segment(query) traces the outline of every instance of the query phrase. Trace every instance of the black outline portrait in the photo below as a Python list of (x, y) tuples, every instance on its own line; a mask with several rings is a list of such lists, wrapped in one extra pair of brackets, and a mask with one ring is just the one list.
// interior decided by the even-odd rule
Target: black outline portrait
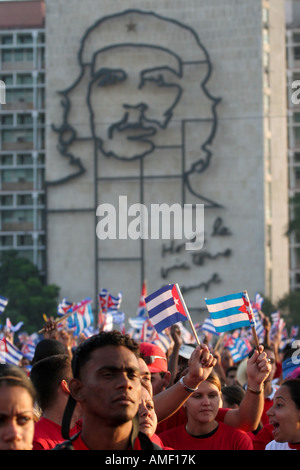
[[(103, 17), (93, 24), (82, 37), (77, 57), (80, 71), (78, 76), (72, 85), (58, 93), (61, 98), (62, 117), (60, 125), (53, 124), (52, 129), (57, 135), (57, 150), (70, 166), (71, 173), (58, 179), (47, 181), (47, 185), (55, 191), (55, 186), (73, 181), (86, 172), (85, 160), (87, 156), (77, 155), (72, 146), (78, 142), (92, 142), (94, 150), (93, 172), (95, 180), (94, 207), (86, 210), (95, 211), (99, 203), (97, 183), (109, 180), (117, 182), (128, 179), (140, 181), (140, 203), (144, 204), (144, 181), (150, 178), (176, 181), (181, 187), (181, 203), (185, 204), (187, 192), (196, 198), (195, 202), (205, 204), (205, 208), (220, 208), (222, 205), (204, 196), (192, 185), (191, 178), (206, 171), (210, 165), (212, 156), (211, 146), (215, 137), (218, 123), (216, 108), (221, 99), (213, 97), (206, 87), (212, 72), (212, 66), (208, 53), (194, 30), (179, 21), (162, 16), (155, 13), (136, 9), (130, 9), (125, 11)], [(95, 85), (111, 87), (126, 81), (127, 75), (122, 66), (112, 69), (101, 65), (101, 55), (121, 48), (128, 49), (133, 48), (137, 49), (148, 48), (158, 54), (168, 54), (177, 66), (160, 66), (141, 71), (139, 89), (150, 84), (168, 92), (174, 92), (174, 100), (166, 110), (164, 120), (153, 118), (146, 103), (137, 104), (135, 110), (138, 117), (135, 122), (129, 122), (125, 107), (130, 108), (130, 103), (124, 103), (125, 112), (118, 122), (111, 123), (108, 127), (107, 139), (113, 139), (115, 132), (130, 132), (131, 141), (141, 145), (143, 151), (134, 153), (128, 157), (106, 149), (105, 143), (97, 134), (91, 96)], [(158, 149), (152, 139), (159, 130), (164, 131), (172, 120), (174, 111), (186, 91), (180, 82), (184, 82), (184, 67), (202, 65), (207, 72), (199, 84), (199, 93), (203, 93), (210, 105), (210, 117), (198, 118), (185, 116), (180, 120), (181, 144), (180, 148), (182, 161), (180, 172), (175, 175), (146, 175), (144, 169), (144, 160), (150, 158), (152, 152)], [(159, 34), (155, 44), (147, 38), (147, 31), (143, 40), (136, 40), (143, 34), (136, 35), (136, 31), (142, 23), (141, 31), (153, 23), (161, 28), (161, 34), (168, 30), (173, 34), (188, 38), (189, 50), (182, 52), (182, 45), (178, 39), (178, 47), (167, 48), (159, 42)], [(199, 157), (187, 167), (186, 158), (186, 127), (189, 123), (196, 124), (209, 123), (209, 130), (206, 140), (199, 145)], [(99, 150), (107, 161), (107, 165), (113, 159), (119, 160), (120, 165), (125, 165), (129, 161), (136, 161), (139, 166), (139, 174), (132, 177), (125, 176), (108, 177), (100, 175), (98, 169)], [(85, 135), (79, 133), (72, 121), (72, 95), (79, 87), (85, 87), (86, 95), (81, 97), (87, 109), (88, 122), (84, 122), (88, 130)], [(128, 28), (121, 37), (129, 37), (123, 42), (116, 41), (108, 45), (98, 40), (103, 28), (107, 30), (120, 26), (120, 22)], [(144, 255), (143, 240), (141, 240), (140, 254), (130, 260), (141, 262), (141, 280), (144, 280)], [(98, 239), (95, 240), (96, 261), (117, 261), (118, 258), (109, 259), (98, 255)], [(95, 271), (95, 296), (99, 288), (97, 265)], [(164, 77), (165, 72), (176, 80), (166, 81)], [(61, 209), (61, 211), (68, 212), (76, 211), (76, 209)], [(172, 148), (172, 144), (166, 142), (165, 148)], [(50, 212), (59, 212), (60, 209), (50, 209)], [(120, 261), (127, 261), (131, 258), (119, 258)]]

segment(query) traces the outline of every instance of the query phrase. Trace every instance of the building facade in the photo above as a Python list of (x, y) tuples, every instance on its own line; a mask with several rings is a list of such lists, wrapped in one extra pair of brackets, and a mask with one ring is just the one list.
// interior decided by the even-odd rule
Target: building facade
[(5, 250), (13, 249), (37, 265), (42, 274), (46, 272), (45, 203), (45, 139), (46, 121), (45, 98), (45, 18), (43, 2), (0, 2), (0, 80), (3, 85), (0, 111), (0, 257)]
[[(178, 282), (193, 319), (197, 323), (206, 313), (204, 299), (248, 289), (250, 297), (259, 292), (275, 301), (289, 291), (289, 248), (285, 233), (288, 221), (287, 106), (284, 2), (263, 0), (141, 0), (136, 9), (129, 0), (95, 0), (0, 2), (0, 79), (5, 85), (5, 104), (1, 93), (0, 118), (0, 254), (13, 247), (36, 264), (49, 282), (59, 285), (62, 296), (76, 302), (87, 296), (92, 297), (97, 312), (97, 294), (105, 287), (113, 294), (123, 293), (122, 308), (128, 317), (135, 316), (142, 284), (146, 280), (149, 293), (168, 283)], [(289, 132), (290, 173), (296, 174), (297, 147), (292, 146)], [(289, 121), (298, 122), (295, 113)]]
[[(284, 3), (279, 0), (228, 0), (140, 1), (137, 9), (127, 0), (108, 2), (51, 0), (46, 3), (47, 67), (47, 130), (46, 134), (47, 228), (47, 279), (61, 286), (62, 295), (74, 301), (89, 295), (97, 302), (97, 293), (104, 287), (114, 293), (123, 291), (123, 308), (128, 317), (135, 314), (143, 280), (147, 280), (148, 293), (166, 284), (178, 282), (194, 321), (199, 321), (206, 297), (214, 297), (247, 289), (251, 298), (257, 291), (275, 300), (289, 291), (289, 269), (288, 240), (284, 234), (288, 220), (288, 199), (285, 51), (285, 24)], [(188, 240), (197, 234), (196, 208), (204, 205), (204, 243), (201, 249), (187, 249)], [(184, 231), (183, 208), (188, 211), (194, 226)], [(160, 220), (152, 210), (160, 208)]]
[[(300, 191), (300, 102), (299, 98), (300, 78), (300, 2), (296, 1), (286, 0), (286, 38), (287, 76), (287, 105), (288, 127), (288, 156), (289, 178), (289, 194), (291, 198), (295, 197)], [(295, 233), (292, 233), (290, 239), (290, 286), (291, 290), (300, 290), (300, 241)], [(293, 210), (293, 205), (291, 205), (291, 218), (293, 219), (294, 215)]]

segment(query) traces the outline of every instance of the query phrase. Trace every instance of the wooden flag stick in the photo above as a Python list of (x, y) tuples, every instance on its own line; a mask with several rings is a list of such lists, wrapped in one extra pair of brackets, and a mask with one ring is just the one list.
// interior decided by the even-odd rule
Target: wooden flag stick
[(193, 323), (186, 305), (181, 292), (178, 284), (175, 284), (178, 293), (183, 306), (188, 319), (194, 335), (198, 345), (200, 345), (200, 342), (198, 336), (194, 327)]
[(223, 338), (224, 334), (222, 334), (224, 333), (220, 334), (214, 347), (215, 352), (216, 351), (220, 348), (218, 347), (221, 347), (221, 343), (223, 342)]
[[(61, 323), (62, 322), (73, 314), (74, 313), (73, 311), (68, 314), (65, 314), (65, 315), (54, 320), (53, 321), (52, 323), (55, 324)], [(39, 333), (37, 334), (40, 334), (44, 332), (45, 331), (45, 327), (43, 328), (37, 332)]]
[[(53, 324), (57, 324), (62, 322), (69, 317), (78, 311), (78, 310), (86, 305), (92, 301), (88, 299), (87, 299), (81, 303), (73, 305), (73, 310), (68, 313), (52, 321)], [(45, 331), (45, 327), (37, 332), (40, 334), (44, 332), (42, 331)]]
[(249, 318), (251, 326), (253, 338), (254, 340), (256, 349), (259, 350), (259, 341), (257, 335), (257, 333), (255, 327), (255, 323), (254, 316), (249, 298), (247, 291), (246, 289), (244, 292), (244, 294), (247, 302), (249, 306), (249, 311), (247, 305), (246, 307), (249, 313)]

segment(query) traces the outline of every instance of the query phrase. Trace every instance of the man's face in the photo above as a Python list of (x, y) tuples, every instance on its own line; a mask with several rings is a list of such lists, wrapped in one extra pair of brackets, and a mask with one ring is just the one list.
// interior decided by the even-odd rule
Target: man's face
[[(80, 376), (80, 401), (84, 414), (88, 415), (94, 419), (100, 418), (103, 423), (114, 425), (122, 424), (134, 418), (138, 410), (141, 392), (141, 388), (138, 359), (128, 348), (121, 346), (106, 346), (93, 351), (90, 358), (81, 371)], [(78, 400), (78, 388), (76, 398)]]
[(128, 160), (140, 157), (153, 151), (154, 147), (153, 142), (154, 136), (165, 128), (172, 116), (172, 111), (181, 95), (181, 88), (178, 83), (180, 79), (180, 64), (178, 58), (166, 50), (144, 46), (117, 46), (97, 53), (93, 65), (93, 76), (88, 95), (94, 137), (99, 140), (99, 145), (104, 154)]

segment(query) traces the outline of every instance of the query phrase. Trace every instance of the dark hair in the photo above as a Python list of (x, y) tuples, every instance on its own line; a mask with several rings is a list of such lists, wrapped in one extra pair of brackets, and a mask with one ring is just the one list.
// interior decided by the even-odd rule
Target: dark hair
[[(37, 402), (42, 411), (53, 404), (56, 399), (56, 394), (57, 388), (63, 379), (68, 382), (72, 376), (71, 363), (71, 359), (69, 355), (55, 355), (42, 359), (35, 363), (30, 372), (30, 378), (35, 387), (37, 395)], [(66, 370), (69, 369), (69, 372)]]
[(300, 409), (300, 379), (298, 378), (296, 379), (288, 379), (284, 381), (281, 385), (281, 387), (285, 386), (288, 387), (291, 397), (295, 404), (297, 409)]
[(129, 349), (135, 354), (138, 359), (140, 355), (139, 350), (139, 346), (137, 342), (127, 334), (123, 335), (118, 330), (114, 330), (109, 332), (102, 332), (87, 339), (82, 344), (78, 346), (74, 353), (72, 361), (72, 368), (74, 377), (78, 377), (81, 369), (89, 359), (92, 352), (97, 349), (107, 346), (123, 346)]
[[(133, 352), (138, 359), (140, 356), (139, 347), (138, 343), (127, 334), (123, 336), (117, 329), (109, 332), (102, 332), (87, 339), (77, 347), (74, 353), (72, 361), (73, 378), (78, 378), (81, 370), (90, 358), (92, 352), (97, 349), (107, 346), (124, 346)], [(71, 419), (76, 404), (75, 400), (70, 393), (62, 421), (62, 435), (65, 439), (69, 439), (69, 432)]]
[(31, 397), (33, 402), (35, 401), (35, 395), (36, 397), (35, 389), (31, 381), (28, 377), (26, 373), (19, 367), (14, 365), (8, 364), (4, 364), (0, 363), (0, 386), (17, 386), (22, 387), (27, 390), (27, 391)]
[(44, 339), (39, 342), (36, 346), (34, 356), (32, 360), (32, 364), (34, 364), (38, 361), (47, 357), (60, 354), (65, 354), (66, 351), (63, 345), (60, 341), (54, 339), (48, 338), (50, 339)]
[(226, 371), (226, 377), (228, 377), (228, 374), (232, 371), (237, 371), (237, 366), (230, 366)]
[(241, 386), (236, 385), (232, 385), (230, 386), (226, 386), (222, 387), (222, 395), (226, 397), (227, 401), (230, 406), (235, 405), (235, 404), (240, 405), (245, 393)]

